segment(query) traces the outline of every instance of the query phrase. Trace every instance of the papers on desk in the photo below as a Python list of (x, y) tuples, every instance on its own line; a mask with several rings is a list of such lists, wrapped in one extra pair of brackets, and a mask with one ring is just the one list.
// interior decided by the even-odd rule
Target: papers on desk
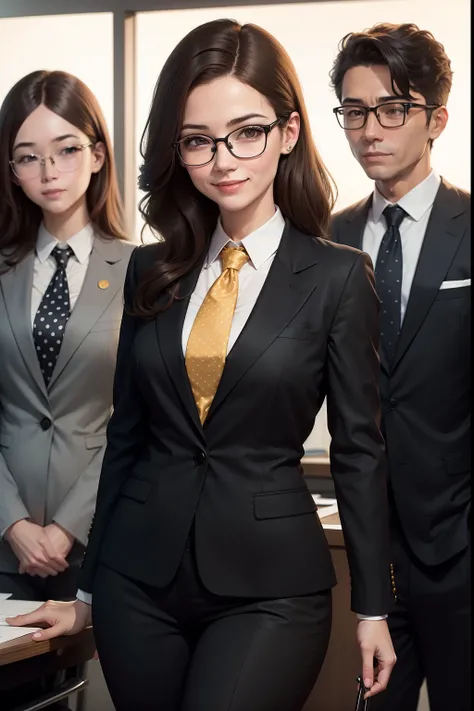
[(318, 508), (317, 513), (325, 529), (338, 530), (342, 530), (342, 527), (340, 523), (328, 523), (323, 520), (338, 513), (338, 509), (337, 500), (333, 498), (325, 498), (318, 494), (312, 494), (313, 498)]
[(44, 603), (37, 601), (10, 600), (11, 594), (5, 593), (0, 593), (0, 644), (34, 633), (40, 629), (36, 627), (11, 627), (6, 621), (5, 617), (12, 617), (21, 614), (25, 614), (34, 611)]

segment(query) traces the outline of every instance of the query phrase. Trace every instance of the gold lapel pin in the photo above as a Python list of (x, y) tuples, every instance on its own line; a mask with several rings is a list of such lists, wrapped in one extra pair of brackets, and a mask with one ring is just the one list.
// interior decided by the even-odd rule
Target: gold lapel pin
[(108, 280), (100, 280), (98, 283), (98, 287), (103, 290), (108, 288), (109, 286), (110, 285)]

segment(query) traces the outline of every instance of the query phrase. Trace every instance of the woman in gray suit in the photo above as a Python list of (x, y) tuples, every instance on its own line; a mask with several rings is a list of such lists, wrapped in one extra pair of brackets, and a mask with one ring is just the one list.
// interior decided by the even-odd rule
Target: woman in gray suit
[(8, 92), (0, 111), (0, 430), (0, 590), (21, 599), (75, 598), (76, 576), (84, 550), (95, 504), (97, 486), (105, 442), (105, 432), (112, 405), (112, 386), (122, 306), (122, 286), (133, 245), (125, 241), (122, 211), (110, 138), (97, 99), (79, 79), (62, 72), (35, 71), (22, 79)]

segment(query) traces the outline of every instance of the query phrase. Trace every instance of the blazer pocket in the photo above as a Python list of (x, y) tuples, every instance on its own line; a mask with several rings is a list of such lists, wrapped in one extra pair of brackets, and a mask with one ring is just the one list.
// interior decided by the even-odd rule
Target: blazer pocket
[(449, 475), (465, 474), (470, 472), (471, 468), (471, 460), (470, 453), (464, 452), (466, 453), (455, 453), (451, 455), (444, 455), (443, 460), (446, 472)]
[(268, 493), (260, 493), (254, 495), (254, 513), (256, 519), (266, 519), (279, 518), (314, 513), (317, 507), (307, 487), (299, 489)]
[(90, 436), (85, 436), (85, 445), (87, 449), (92, 449), (99, 448), (106, 444), (106, 435), (94, 435)]
[(452, 299), (461, 298), (470, 298), (471, 288), (470, 286), (462, 286), (464, 287), (446, 288), (440, 289), (437, 294), (436, 301)]
[(151, 488), (151, 483), (143, 479), (140, 479), (136, 477), (129, 477), (125, 482), (120, 491), (120, 494), (125, 497), (130, 498), (141, 503), (146, 502)]
[(301, 327), (288, 327), (279, 334), (279, 338), (295, 339), (304, 340), (315, 340), (321, 335), (318, 331), (307, 328)]

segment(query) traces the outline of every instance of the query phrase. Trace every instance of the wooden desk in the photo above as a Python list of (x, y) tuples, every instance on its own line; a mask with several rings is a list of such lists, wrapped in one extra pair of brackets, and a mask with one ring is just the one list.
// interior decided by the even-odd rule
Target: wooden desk
[(305, 477), (320, 477), (329, 478), (331, 477), (330, 468), (330, 461), (328, 456), (304, 456), (301, 461), (303, 468)]
[[(305, 706), (303, 711), (349, 711), (354, 708), (357, 694), (356, 678), (361, 673), (361, 658), (356, 639), (357, 618), (350, 608), (350, 579), (342, 530), (324, 529), (329, 544), (338, 582), (337, 586), (333, 589), (333, 615), (331, 636), (327, 655), (318, 680)], [(328, 524), (340, 523), (338, 513), (323, 519), (323, 528)]]
[[(41, 642), (33, 642), (29, 635), (0, 645), (0, 709), (2, 692), (21, 687), (25, 683), (44, 676), (55, 675), (57, 679), (54, 690), (43, 698), (43, 703), (61, 699), (73, 694), (77, 694), (77, 710), (81, 710), (84, 699), (84, 693), (87, 683), (84, 672), (86, 662), (92, 658), (95, 650), (95, 644), (91, 627), (74, 636), (57, 638), (52, 640)], [(31, 710), (38, 711), (44, 707), (39, 699), (35, 703), (19, 708), (23, 711)], [(62, 679), (64, 670), (75, 668), (75, 676), (66, 680)]]

